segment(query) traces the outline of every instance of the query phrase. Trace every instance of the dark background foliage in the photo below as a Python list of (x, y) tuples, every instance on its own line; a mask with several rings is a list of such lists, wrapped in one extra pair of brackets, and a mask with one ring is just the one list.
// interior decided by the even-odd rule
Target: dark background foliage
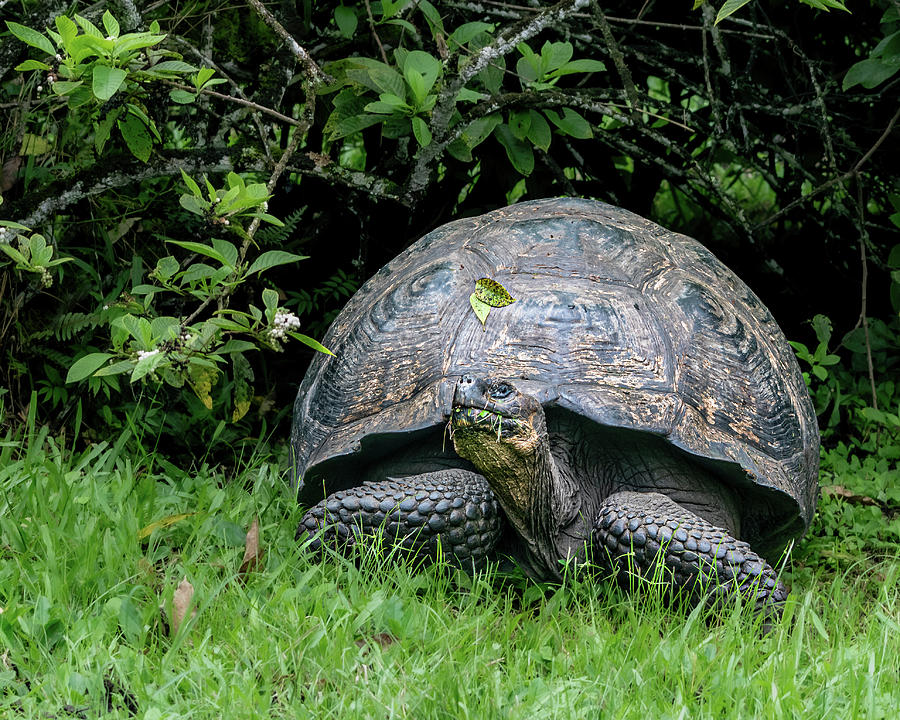
[[(347, 3), (276, 2), (266, 6), (311, 58), (305, 63), (251, 5), (208, 0), (184, 6), (174, 3), (3, 3), (2, 17), (42, 30), (58, 12), (79, 12), (95, 20), (108, 8), (128, 30), (144, 29), (155, 19), (168, 36), (162, 45), (229, 80), (215, 89), (287, 115), (303, 134), (268, 204), (287, 227), (260, 230), (258, 244), (310, 256), (237, 287), (231, 299), (237, 306), (256, 302), (262, 287), (277, 289), (281, 305), (299, 314), (305, 333), (318, 337), (355, 288), (404, 247), (442, 223), (525, 199), (562, 195), (590, 196), (627, 208), (700, 240), (742, 277), (772, 310), (788, 335), (814, 349), (825, 340), (841, 364), (823, 366), (810, 377), (824, 427), (835, 439), (859, 437), (851, 420), (865, 407), (895, 408), (896, 306), (892, 301), (891, 251), (898, 242), (900, 145), (895, 132), (900, 80), (889, 77), (871, 87), (842, 87), (847, 71), (899, 27), (893, 0), (853, 3), (851, 13), (818, 11), (800, 3), (754, 2), (715, 26), (716, 9), (659, 2), (559, 3), (557, 17), (538, 2)], [(19, 73), (13, 67), (35, 53), (6, 33), (0, 46), (2, 216), (41, 231), (70, 261), (49, 290), (9, 265), (0, 267), (0, 376), (8, 422), (23, 417), (35, 392), (41, 418), (61, 431), (78, 414), (89, 439), (107, 437), (133, 417), (171, 453), (196, 457), (196, 448), (269, 434), (284, 438), (293, 394), (312, 351), (293, 343), (284, 354), (250, 353), (255, 376), (253, 409), (238, 423), (229, 423), (234, 377), (223, 373), (211, 411), (187, 391), (111, 378), (65, 384), (66, 372), (76, 358), (109, 347), (108, 308), (129, 307), (130, 293), (171, 249), (166, 240), (209, 240), (217, 231), (178, 204), (184, 190), (179, 168), (216, 178), (229, 169), (264, 183), (289, 142), (284, 121), (208, 94), (185, 106), (172, 102), (166, 85), (148, 82), (140, 101), (163, 135), (146, 164), (123, 143), (111, 141), (100, 156), (93, 150), (93, 127), (39, 86), (41, 73)], [(422, 51), (441, 63), (436, 109), (416, 111), (432, 138), (424, 144), (407, 125), (370, 124), (357, 132), (335, 133), (338, 97), (358, 96), (357, 117), (379, 94), (346, 77), (347, 58), (368, 58), (398, 68), (397, 49)], [(493, 81), (483, 71), (464, 84), (481, 96), (458, 103), (443, 95), (485, 45), (519, 32), (536, 54), (545, 43), (571, 43), (574, 58), (601, 61), (606, 70), (572, 73), (544, 86), (524, 81), (515, 44), (492, 57)], [(499, 141), (525, 113), (561, 112), (568, 107), (589, 123), (588, 135), (556, 128), (548, 148), (529, 138)], [(446, 145), (461, 128), (495, 115), (500, 128), (466, 153), (450, 153)], [(189, 298), (160, 299), (148, 314), (188, 316), (198, 304)], [(453, 30), (477, 21), (495, 28), (459, 45), (453, 43)], [(833, 336), (824, 322), (809, 325), (816, 314), (831, 318)], [(335, 81), (317, 81), (319, 67)]]

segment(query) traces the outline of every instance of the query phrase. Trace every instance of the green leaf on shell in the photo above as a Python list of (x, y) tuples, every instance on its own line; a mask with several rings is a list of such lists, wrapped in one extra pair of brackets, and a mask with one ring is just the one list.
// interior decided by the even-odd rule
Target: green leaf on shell
[(488, 306), (497, 308), (506, 306), (516, 301), (506, 289), (498, 282), (489, 278), (483, 277), (476, 281), (476, 289), (474, 295), (478, 300)]
[(477, 297), (477, 293), (472, 293), (469, 298), (470, 304), (483, 327), (483, 331), (487, 331), (485, 326), (486, 320), (491, 309), (491, 306), (481, 300)]

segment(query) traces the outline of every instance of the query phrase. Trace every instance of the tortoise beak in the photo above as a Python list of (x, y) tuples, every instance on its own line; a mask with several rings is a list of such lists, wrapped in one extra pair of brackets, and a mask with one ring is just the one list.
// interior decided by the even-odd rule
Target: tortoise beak
[(452, 403), (454, 407), (468, 407), (484, 405), (487, 399), (488, 383), (483, 379), (466, 374), (460, 377), (456, 384)]

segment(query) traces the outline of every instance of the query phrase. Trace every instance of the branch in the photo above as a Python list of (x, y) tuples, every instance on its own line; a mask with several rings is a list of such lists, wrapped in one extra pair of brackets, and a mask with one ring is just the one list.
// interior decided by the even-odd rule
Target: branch
[(857, 202), (860, 236), (861, 275), (861, 306), (860, 317), (857, 325), (861, 324), (864, 331), (868, 373), (872, 398), (872, 407), (878, 410), (878, 401), (873, 362), (867, 312), (867, 284), (868, 278), (866, 245), (868, 241), (868, 234), (865, 228), (863, 188), (862, 184), (857, 176), (857, 189), (858, 193)]
[(385, 64), (389, 64), (388, 58), (382, 43), (375, 27), (375, 24), (369, 0), (364, 0), (371, 34), (375, 40), (381, 55), (382, 59)]
[[(52, 184), (39, 194), (44, 198), (33, 204), (27, 215), (16, 221), (28, 227), (34, 228), (81, 200), (101, 194), (111, 189), (124, 187), (153, 178), (180, 175), (181, 168), (190, 173), (200, 172), (215, 173), (235, 170), (236, 164), (230, 149), (217, 155), (206, 150), (202, 151), (171, 153), (149, 164), (137, 161), (119, 166), (117, 170), (104, 174), (95, 169), (79, 180), (68, 178)], [(265, 169), (264, 163), (258, 160), (256, 163), (241, 163), (241, 171)], [(104, 163), (104, 169), (114, 163)], [(15, 204), (24, 205), (24, 199)]]
[(898, 109), (879, 138), (872, 146), (857, 162), (854, 167), (840, 175), (829, 180), (819, 186), (806, 195), (796, 199), (774, 214), (754, 227), (754, 230), (767, 226), (775, 221), (797, 206), (812, 199), (828, 189), (857, 175), (868, 161), (889, 136), (900, 117), (900, 109)]
[(415, 200), (429, 184), (432, 167), (445, 149), (449, 123), (456, 106), (456, 99), (465, 84), (493, 61), (514, 50), (517, 45), (533, 37), (549, 26), (560, 22), (589, 4), (589, 0), (564, 0), (555, 5), (502, 31), (492, 43), (485, 46), (466, 60), (455, 77), (446, 83), (440, 93), (431, 117), (430, 128), (433, 138), (432, 143), (420, 149), (416, 155), (405, 193), (407, 205), (413, 205)]
[(261, 18), (287, 45), (293, 55), (301, 62), (314, 85), (331, 81), (330, 77), (322, 71), (309, 54), (287, 31), (259, 0), (247, 0)]
[(624, 56), (612, 33), (610, 26), (597, 0), (592, 0), (591, 9), (595, 20), (600, 27), (609, 52), (622, 82), (628, 101), (631, 106), (631, 114), (632, 120), (637, 121), (639, 117), (637, 92), (629, 69), (624, 60)]
[[(231, 96), (212, 90), (204, 88), (199, 91), (203, 94), (241, 105), (276, 118), (285, 123), (299, 127), (303, 126), (302, 122), (282, 114), (277, 111), (258, 104), (240, 97)], [(187, 85), (166, 79), (159, 79), (160, 82), (169, 86), (191, 92), (195, 92), (195, 88)]]
[(309, 152), (298, 157), (298, 164), (291, 165), (287, 168), (289, 171), (320, 178), (330, 182), (336, 182), (346, 187), (369, 195), (375, 198), (389, 200), (402, 204), (406, 202), (401, 195), (400, 188), (397, 184), (390, 180), (361, 172), (348, 170), (342, 167), (326, 156)]

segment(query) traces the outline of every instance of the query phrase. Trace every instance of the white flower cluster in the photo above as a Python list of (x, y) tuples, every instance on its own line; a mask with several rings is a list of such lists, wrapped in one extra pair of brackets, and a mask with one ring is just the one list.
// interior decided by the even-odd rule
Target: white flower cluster
[(154, 356), (160, 353), (159, 348), (147, 351), (142, 350), (138, 350), (136, 356), (138, 361), (142, 360), (146, 358)]
[(6, 227), (0, 226), (0, 244), (8, 244), (9, 240), (6, 237), (7, 229)]
[(300, 329), (300, 320), (294, 313), (280, 309), (276, 313), (273, 322), (273, 326), (269, 331), (270, 338), (274, 340), (284, 340), (287, 331)]

